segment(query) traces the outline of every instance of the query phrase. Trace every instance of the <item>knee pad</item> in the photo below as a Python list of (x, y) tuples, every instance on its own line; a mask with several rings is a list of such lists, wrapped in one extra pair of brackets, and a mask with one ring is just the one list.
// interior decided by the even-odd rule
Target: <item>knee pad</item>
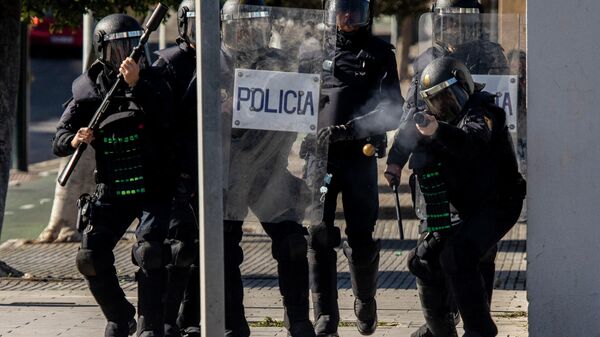
[(198, 254), (198, 246), (197, 242), (187, 242), (174, 239), (169, 241), (170, 247), (171, 258), (170, 262), (173, 266), (180, 267), (189, 267), (195, 260)]
[(354, 242), (353, 246), (350, 246), (348, 242), (344, 242), (343, 246), (343, 250), (344, 254), (352, 265), (360, 267), (361, 266), (368, 266), (372, 264), (375, 260), (378, 260), (380, 249), (380, 240), (371, 240), (360, 243)]
[(111, 251), (92, 250), (88, 249), (80, 248), (76, 256), (76, 264), (79, 271), (82, 275), (87, 276), (96, 276), (109, 269), (114, 265), (114, 256)]
[(436, 275), (429, 262), (425, 261), (418, 257), (416, 253), (416, 249), (412, 249), (409, 253), (407, 260), (407, 266), (410, 272), (417, 277), (426, 280), (434, 280)]
[(331, 248), (335, 248), (341, 244), (341, 236), (340, 229), (334, 226), (329, 226), (324, 223), (320, 223), (320, 224), (308, 227), (309, 237), (309, 246), (315, 250)]
[(134, 260), (139, 267), (144, 270), (153, 270), (162, 268), (169, 261), (170, 253), (169, 247), (162, 242), (152, 241), (145, 241), (141, 242), (136, 242), (132, 247), (132, 253)]
[(287, 236), (280, 240), (273, 242), (272, 247), (272, 254), (275, 259), (279, 262), (294, 262), (308, 259), (307, 258), (307, 243), (306, 239), (303, 234), (298, 233), (294, 233)]

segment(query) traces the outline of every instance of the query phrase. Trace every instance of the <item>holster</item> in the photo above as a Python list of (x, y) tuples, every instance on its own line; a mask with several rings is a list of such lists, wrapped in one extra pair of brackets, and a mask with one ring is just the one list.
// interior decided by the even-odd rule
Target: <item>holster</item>
[(77, 203), (78, 213), (76, 223), (76, 227), (79, 232), (82, 232), (87, 226), (90, 222), (91, 216), (92, 206), (96, 198), (87, 193), (84, 193), (78, 198)]

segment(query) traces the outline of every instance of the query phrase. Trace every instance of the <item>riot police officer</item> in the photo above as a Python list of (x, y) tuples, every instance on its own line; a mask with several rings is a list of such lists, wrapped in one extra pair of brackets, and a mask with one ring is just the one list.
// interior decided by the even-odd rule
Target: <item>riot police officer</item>
[[(95, 27), (93, 44), (97, 59), (88, 70), (73, 82), (73, 97), (68, 103), (59, 123), (53, 143), (54, 152), (59, 156), (70, 156), (81, 143), (91, 144), (96, 150), (96, 191), (87, 205), (90, 217), (76, 260), (77, 267), (87, 281), (90, 290), (108, 321), (105, 336), (124, 337), (135, 333), (134, 307), (126, 298), (119, 284), (114, 265), (113, 249), (134, 219), (139, 220), (132, 252), (133, 260), (139, 267), (136, 277), (138, 284), (138, 336), (163, 336), (162, 296), (168, 251), (164, 244), (168, 228), (169, 208), (173, 183), (170, 153), (172, 152), (168, 104), (171, 94), (165, 83), (146, 66), (143, 57), (138, 64), (128, 57), (143, 32), (136, 19), (123, 14), (113, 14), (101, 19)], [(97, 130), (92, 130), (86, 127), (103, 98), (121, 72), (127, 84), (119, 88)]]
[[(409, 257), (409, 268), (418, 278), (427, 325), (412, 336), (456, 336), (455, 322), (444, 302), (448, 303), (448, 294), (444, 295), (444, 286), (448, 286), (464, 322), (465, 336), (489, 337), (497, 335), (497, 329), (490, 315), (489, 295), (482, 278), (481, 259), (515, 224), (521, 210), (525, 184), (518, 171), (511, 137), (508, 132), (504, 110), (494, 104), (494, 95), (481, 91), (483, 87), (473, 82), (469, 71), (463, 63), (451, 57), (441, 57), (431, 62), (422, 72), (419, 83), (420, 95), (427, 107), (427, 113), (416, 112), (421, 121), (412, 117), (403, 121), (389, 155), (387, 172), (398, 172), (411, 155), (409, 165), (417, 178), (412, 183), (416, 211), (424, 217), (425, 233)], [(440, 296), (441, 300), (431, 303), (433, 295)], [(392, 175), (385, 175), (391, 181)]]
[(319, 123), (318, 143), (329, 145), (327, 171), (333, 175), (325, 199), (323, 220), (321, 224), (310, 227), (309, 256), (312, 295), (315, 317), (315, 329), (318, 336), (338, 336), (339, 310), (337, 301), (336, 248), (341, 242), (340, 229), (334, 226), (337, 196), (341, 192), (344, 211), (348, 241), (344, 243), (343, 251), (349, 262), (353, 293), (355, 297), (354, 309), (357, 319), (357, 328), (361, 334), (370, 335), (375, 331), (377, 325), (376, 296), (380, 244), (372, 237), (378, 214), (377, 162), (372, 150), (373, 145), (385, 151), (385, 132), (397, 126), (401, 117), (403, 100), (400, 91), (393, 46), (371, 35), (369, 26), (372, 20), (372, 9), (370, 0), (329, 0), (324, 2), (324, 7), (328, 12), (328, 23), (337, 27), (337, 38), (334, 61), (323, 63), (330, 72), (325, 72)]
[[(480, 15), (483, 11), (482, 5), (476, 0), (438, 0), (433, 4), (431, 16), (433, 23), (433, 45), (423, 53), (419, 55), (413, 64), (415, 75), (408, 90), (407, 98), (404, 108), (405, 114), (404, 119), (410, 120), (416, 110), (422, 109), (424, 105), (418, 94), (419, 77), (424, 67), (434, 59), (449, 55), (462, 61), (472, 74), (508, 74), (509, 68), (502, 46), (485, 38)], [(454, 327), (458, 320), (458, 313), (451, 297), (445, 289), (443, 278), (428, 282), (417, 278), (417, 283), (424, 311), (426, 322), (413, 336), (431, 336), (433, 330), (435, 336), (451, 336), (456, 333)], [(482, 259), (480, 266), (485, 282), (488, 295), (491, 302), (495, 273), (495, 259), (498, 247), (494, 246)], [(392, 172), (394, 165), (389, 171), (397, 181), (400, 175), (400, 171)], [(397, 144), (401, 147), (407, 144)], [(393, 177), (388, 174), (387, 178)]]
[(159, 58), (154, 65), (166, 79), (173, 92), (173, 110), (175, 114), (175, 126), (179, 133), (176, 142), (175, 154), (177, 178), (171, 213), (168, 241), (171, 247), (172, 261), (166, 266), (168, 277), (165, 299), (165, 337), (199, 336), (199, 267), (198, 244), (199, 240), (198, 223), (198, 190), (197, 171), (198, 159), (197, 139), (196, 66), (195, 35), (195, 2), (191, 0), (183, 0), (180, 5), (177, 14), (178, 32), (177, 45), (157, 52)]
[[(267, 215), (260, 211), (258, 205), (263, 197), (275, 196), (283, 202), (298, 193), (287, 187), (294, 186), (294, 190), (302, 189), (303, 182), (292, 176), (287, 170), (287, 161), (291, 146), (297, 136), (296, 133), (236, 128), (226, 128), (232, 125), (232, 93), (235, 68), (293, 71), (291, 58), (286, 57), (278, 50), (269, 47), (271, 32), (271, 22), (270, 11), (261, 0), (244, 1), (240, 0), (229, 0), (224, 3), (221, 13), (221, 89), (223, 124), (227, 131), (224, 142), (226, 149), (224, 154), (228, 176), (224, 194), (225, 204), (224, 238), (225, 298), (225, 336), (246, 337), (250, 334), (243, 307), (243, 286), (240, 268), (243, 258), (243, 251), (241, 247), (243, 221), (250, 209), (256, 214), (263, 228), (272, 241), (272, 256), (277, 262), (280, 292), (283, 298), (284, 322), (290, 336), (297, 337), (315, 337), (314, 329), (309, 319), (308, 272), (306, 230), (300, 223), (302, 219), (286, 209), (275, 209), (276, 216)], [(288, 181), (282, 185), (273, 181)]]

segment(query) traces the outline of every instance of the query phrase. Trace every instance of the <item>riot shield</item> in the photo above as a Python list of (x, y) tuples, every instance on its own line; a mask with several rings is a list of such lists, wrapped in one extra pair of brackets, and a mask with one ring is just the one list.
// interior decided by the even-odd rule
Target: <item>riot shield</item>
[(419, 22), (419, 55), (416, 61), (415, 68), (418, 73), (435, 58), (446, 56), (452, 56), (462, 61), (470, 71), (475, 82), (485, 84), (484, 91), (496, 94), (496, 104), (506, 110), (507, 124), (512, 134), (516, 136), (518, 125), (519, 103), (519, 77), (520, 71), (518, 63), (509, 61), (508, 55), (520, 51), (520, 18), (519, 14), (441, 13), (428, 13), (421, 16)]
[(317, 145), (316, 137), (322, 75), (325, 63), (333, 58), (335, 42), (335, 27), (326, 26), (326, 11), (256, 6), (239, 6), (235, 11), (222, 14), (221, 79), (222, 114), (223, 118), (226, 177), (224, 195), (224, 215), (226, 220), (241, 220), (274, 223), (289, 221), (310, 225), (321, 221), (327, 182), (326, 169), (327, 147)]

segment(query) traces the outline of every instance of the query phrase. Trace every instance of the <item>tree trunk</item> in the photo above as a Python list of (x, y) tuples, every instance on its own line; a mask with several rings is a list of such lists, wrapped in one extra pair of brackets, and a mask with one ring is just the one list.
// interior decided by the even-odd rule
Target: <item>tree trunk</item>
[(401, 27), (401, 34), (400, 34), (402, 42), (401, 51), (401, 59), (399, 63), (399, 76), (400, 80), (410, 80), (411, 76), (408, 70), (409, 58), (409, 54), (410, 48), (413, 43), (414, 18), (411, 16), (402, 17), (398, 16), (397, 18), (398, 22), (398, 27)]
[[(5, 208), (6, 197), (11, 166), (11, 161), (13, 130), (16, 111), (17, 96), (19, 79), (20, 45), (20, 18), (21, 0), (14, 0), (12, 1), (0, 1), (0, 98), (0, 234), (1, 234)], [(0, 276), (20, 276), (22, 274), (0, 261)]]
[(14, 0), (12, 1), (0, 1), (0, 105), (0, 235), (2, 228), (11, 162), (13, 132), (16, 110), (16, 101), (18, 89), (19, 78), (20, 24), (20, 18), (21, 0)]
[[(54, 201), (49, 222), (47, 226), (38, 237), (37, 241), (41, 243), (81, 241), (81, 236), (75, 227), (77, 214), (76, 201), (81, 194), (86, 193), (90, 194), (94, 191), (95, 185), (93, 173), (95, 167), (94, 152), (93, 148), (90, 147), (84, 152), (66, 186), (62, 187), (57, 183), (55, 189)], [(68, 161), (69, 157), (62, 159), (59, 170), (60, 173)]]

